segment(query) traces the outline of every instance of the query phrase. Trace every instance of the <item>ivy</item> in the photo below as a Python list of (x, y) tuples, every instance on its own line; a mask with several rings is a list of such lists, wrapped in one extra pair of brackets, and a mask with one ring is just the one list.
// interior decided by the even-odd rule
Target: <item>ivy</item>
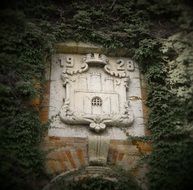
[[(155, 80), (148, 80), (150, 87), (148, 98), (148, 105), (151, 109), (148, 126), (152, 132), (153, 147), (154, 149), (150, 157), (150, 164), (151, 168), (149, 173), (150, 185), (150, 189), (173, 189), (177, 190), (186, 189), (191, 189), (193, 184), (190, 177), (193, 173), (192, 167), (193, 165), (193, 159), (191, 158), (193, 141), (191, 136), (192, 132), (192, 116), (190, 116), (190, 107), (193, 108), (192, 99), (193, 99), (192, 82), (190, 71), (192, 67), (192, 48), (187, 42), (187, 36), (191, 37), (189, 32), (186, 34), (174, 35), (165, 40), (163, 43), (162, 49), (160, 53), (164, 59), (160, 64), (160, 74), (164, 71), (165, 75), (160, 75), (163, 82), (157, 79)], [(151, 70), (155, 70), (155, 64), (147, 71), (148, 78), (151, 77)], [(187, 110), (187, 104), (188, 103), (189, 107)], [(186, 54), (187, 50), (190, 54)]]
[(150, 112), (148, 126), (152, 133), (150, 137), (153, 145), (153, 151), (149, 158), (150, 169), (148, 176), (150, 189), (163, 190), (167, 189), (172, 190), (190, 189), (193, 187), (191, 176), (193, 176), (192, 142), (193, 110), (193, 57), (192, 36), (193, 26), (192, 3), (188, 0), (170, 0), (162, 1), (150, 0), (125, 0), (119, 1), (105, 0), (92, 1), (85, 0), (77, 2), (73, 1), (64, 2), (59, 0), (55, 1), (47, 0), (23, 0), (19, 1), (3, 1), (0, 16), (0, 68), (1, 72), (0, 77), (1, 82), (0, 89), (1, 124), (0, 133), (0, 155), (1, 159), (0, 180), (3, 189), (38, 189), (42, 187), (42, 179), (47, 179), (44, 173), (44, 157), (40, 145), (45, 127), (40, 123), (38, 110), (32, 107), (29, 103), (33, 97), (42, 96), (45, 79), (44, 78), (45, 63), (54, 51), (53, 45), (58, 42), (69, 40), (88, 42), (99, 44), (111, 50), (118, 48), (126, 48), (128, 57), (132, 58), (138, 62), (147, 82), (148, 95), (147, 102)]
[[(76, 189), (85, 190), (91, 190), (89, 189), (95, 190), (99, 190), (103, 189), (110, 190), (114, 189), (117, 190), (126, 190), (130, 189), (135, 190), (140, 190), (141, 188), (138, 184), (137, 182), (131, 174), (127, 171), (118, 167), (111, 167), (110, 171), (94, 177), (92, 176), (87, 177), (89, 178), (85, 178), (83, 173), (82, 172), (86, 168), (83, 168), (79, 170), (72, 173), (68, 173), (67, 175), (61, 176), (53, 181), (48, 185), (46, 189), (49, 190), (66, 190), (64, 189), (72, 190)], [(78, 177), (81, 180), (77, 180)]]

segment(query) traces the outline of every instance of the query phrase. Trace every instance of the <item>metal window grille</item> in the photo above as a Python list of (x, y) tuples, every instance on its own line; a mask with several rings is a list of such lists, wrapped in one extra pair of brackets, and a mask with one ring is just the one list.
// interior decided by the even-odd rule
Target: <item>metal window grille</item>
[(94, 97), (92, 100), (92, 106), (102, 106), (102, 99), (99, 97)]

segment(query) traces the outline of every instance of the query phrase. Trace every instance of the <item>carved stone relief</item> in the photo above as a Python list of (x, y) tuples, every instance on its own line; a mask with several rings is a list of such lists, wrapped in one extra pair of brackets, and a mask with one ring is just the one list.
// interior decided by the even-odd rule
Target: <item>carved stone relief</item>
[(97, 136), (92, 136), (88, 137), (88, 150), (89, 164), (92, 165), (106, 165), (107, 163), (107, 158), (109, 150), (110, 139), (103, 136), (99, 136), (99, 135)]
[(105, 55), (101, 54), (94, 53), (92, 54), (85, 54), (79, 62), (73, 59), (73, 57), (65, 57), (65, 61), (63, 60), (59, 60), (63, 69), (61, 76), (65, 93), (64, 103), (61, 109), (59, 114), (62, 121), (67, 124), (72, 124), (76, 125), (83, 124), (88, 127), (92, 130), (96, 132), (104, 131), (107, 127), (112, 126), (128, 126), (134, 121), (132, 110), (129, 109), (129, 101), (126, 96), (128, 88), (129, 78), (128, 70), (132, 69), (133, 71), (134, 67), (131, 60), (127, 60), (119, 59), (115, 62), (110, 62)]
[[(130, 130), (130, 132), (139, 136), (143, 133), (143, 119), (141, 99), (139, 72), (137, 65), (129, 58), (108, 57), (102, 54), (94, 53), (89, 53), (87, 54), (57, 54), (53, 56), (51, 74), (50, 99), (50, 109), (49, 114), (53, 124), (48, 134), (55, 136), (79, 136), (83, 137), (88, 135), (88, 131), (98, 133), (102, 133), (107, 136), (115, 136), (115, 138), (123, 138), (122, 128)], [(137, 101), (131, 98), (136, 96), (138, 97)]]

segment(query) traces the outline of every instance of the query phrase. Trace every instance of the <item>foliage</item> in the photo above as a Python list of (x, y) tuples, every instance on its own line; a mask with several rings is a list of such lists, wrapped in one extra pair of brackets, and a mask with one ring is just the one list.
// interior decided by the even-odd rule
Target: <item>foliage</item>
[(84, 168), (80, 169), (79, 171), (75, 171), (71, 173), (65, 174), (67, 175), (62, 176), (51, 183), (47, 186), (47, 190), (66, 190), (64, 189), (72, 190), (76, 189), (85, 190), (104, 190), (102, 189), (109, 190), (113, 190), (111, 189), (118, 190), (126, 190), (130, 189), (135, 190), (139, 190), (141, 189), (138, 184), (137, 182), (131, 174), (127, 171), (118, 167), (112, 167), (110, 171), (108, 172), (104, 172), (104, 174), (94, 176), (90, 175), (90, 177), (85, 177), (84, 178), (85, 174), (81, 172), (84, 171)]
[(151, 112), (149, 122), (149, 128), (151, 129), (154, 146), (154, 150), (151, 155), (150, 166), (151, 164), (150, 177), (151, 189), (173, 189), (177, 190), (186, 189), (191, 189), (193, 185), (191, 177), (193, 174), (193, 160), (191, 156), (193, 152), (192, 148), (193, 144), (192, 134), (193, 130), (192, 114), (193, 108), (193, 87), (192, 83), (193, 63), (193, 47), (189, 40), (193, 38), (192, 32), (181, 32), (170, 37), (164, 41), (161, 52), (164, 59), (165, 64), (162, 64), (165, 69), (165, 78), (163, 75), (163, 80), (165, 84), (160, 85), (160, 82), (153, 83), (149, 80), (149, 85), (151, 85), (151, 89), (149, 92), (149, 97), (148, 104), (151, 109)]
[(17, 189), (36, 189), (36, 179), (42, 175), (43, 171), (43, 155), (39, 147), (43, 133), (43, 127), (39, 120), (39, 116), (36, 110), (28, 104), (29, 101), (40, 93), (38, 89), (34, 87), (36, 84), (35, 80), (43, 80), (43, 75), (44, 65), (42, 61), (43, 49), (43, 45), (39, 41), (41, 37), (36, 33), (28, 28), (25, 16), (21, 11), (3, 10), (0, 15), (1, 23), (0, 37), (1, 43), (0, 63), (1, 71), (0, 99), (1, 115), (0, 141), (1, 143), (0, 150), (1, 164), (0, 173), (0, 177), (1, 189), (8, 189), (12, 188)]
[(124, 0), (120, 1), (102, 0), (65, 1), (37, 0), (27, 0), (13, 1), (3, 1), (0, 16), (0, 64), (1, 76), (0, 95), (1, 117), (0, 140), (1, 144), (0, 149), (1, 163), (0, 174), (0, 182), (4, 189), (37, 189), (41, 187), (40, 183), (43, 169), (43, 157), (39, 147), (44, 129), (39, 120), (37, 111), (27, 103), (38, 94), (42, 96), (43, 88), (36, 88), (37, 80), (41, 87), (44, 83), (44, 72), (45, 62), (54, 50), (54, 42), (69, 40), (89, 42), (100, 44), (109, 49), (126, 48), (129, 56), (139, 62), (142, 71), (146, 77), (148, 85), (148, 97), (147, 104), (150, 109), (150, 113), (148, 127), (152, 133), (151, 137), (154, 149), (150, 157), (150, 164), (151, 168), (149, 173), (150, 189), (174, 189), (178, 190), (193, 187), (191, 177), (193, 173), (192, 152), (192, 117), (193, 113), (192, 78), (192, 46), (191, 42), (193, 26), (191, 1), (175, 0), (158, 1), (154, 0)]
[(193, 164), (193, 160), (190, 155), (193, 153), (191, 148), (193, 144), (192, 133), (193, 125), (192, 120), (193, 100), (192, 81), (192, 61), (193, 49), (192, 44), (187, 42), (193, 37), (191, 32), (181, 32), (163, 40), (162, 38), (162, 46), (156, 50), (153, 48), (156, 53), (151, 53), (157, 57), (147, 59), (151, 61), (149, 65), (145, 67), (145, 73), (148, 84), (148, 97), (147, 104), (150, 108), (150, 112), (148, 126), (152, 133), (151, 137), (153, 144), (153, 151), (150, 157), (150, 163), (151, 168), (149, 173), (150, 189), (191, 189), (193, 185), (191, 178), (193, 172), (192, 168)]

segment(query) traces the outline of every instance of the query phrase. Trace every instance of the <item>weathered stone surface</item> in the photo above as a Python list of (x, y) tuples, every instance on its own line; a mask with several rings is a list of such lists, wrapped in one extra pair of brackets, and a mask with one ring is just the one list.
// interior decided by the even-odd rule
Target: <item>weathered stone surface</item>
[(100, 136), (90, 136), (88, 139), (88, 150), (89, 164), (92, 165), (103, 165), (107, 164), (107, 157), (109, 149), (109, 145), (110, 139), (106, 137)]
[[(150, 153), (151, 147), (148, 143), (132, 142), (127, 140), (127, 135), (138, 136), (144, 136), (146, 132), (144, 123), (147, 119), (148, 111), (144, 104), (146, 99), (146, 89), (144, 80), (139, 71), (138, 65), (128, 57), (121, 57), (125, 52), (117, 51), (115, 55), (119, 57), (113, 57), (102, 55), (101, 53), (107, 53), (107, 51), (98, 46), (81, 43), (69, 42), (57, 44), (57, 52), (52, 58), (51, 64), (47, 70), (46, 76), (48, 83), (45, 89), (45, 99), (42, 105), (42, 112), (40, 112), (41, 121), (45, 123), (49, 118), (51, 121), (51, 127), (45, 140), (42, 144), (42, 148), (47, 152), (46, 166), (47, 172), (55, 176), (60, 173), (70, 171), (74, 171), (78, 169), (92, 164), (103, 165), (118, 165), (135, 173), (134, 175), (140, 175), (139, 163), (140, 155)], [(92, 169), (87, 168), (90, 173)], [(95, 167), (92, 172), (96, 171)]]
[[(143, 116), (142, 104), (141, 100), (140, 77), (139, 70), (136, 63), (128, 58), (105, 57), (104, 55), (95, 53), (83, 55), (77, 54), (60, 54), (62, 53), (54, 55), (52, 59), (50, 93), (49, 117), (52, 121), (52, 126), (49, 132), (49, 136), (61, 136), (86, 137), (94, 134), (88, 130), (89, 128), (93, 131), (98, 132), (107, 130), (103, 135), (111, 138), (112, 139), (126, 139), (126, 132), (131, 135), (141, 136), (144, 135)], [(126, 131), (121, 129), (121, 127), (128, 127), (130, 123), (131, 126)], [(139, 123), (139, 119), (135, 120), (135, 118), (140, 118), (142, 119)], [(106, 129), (109, 125), (111, 128)], [(73, 48), (76, 44), (72, 44)]]

